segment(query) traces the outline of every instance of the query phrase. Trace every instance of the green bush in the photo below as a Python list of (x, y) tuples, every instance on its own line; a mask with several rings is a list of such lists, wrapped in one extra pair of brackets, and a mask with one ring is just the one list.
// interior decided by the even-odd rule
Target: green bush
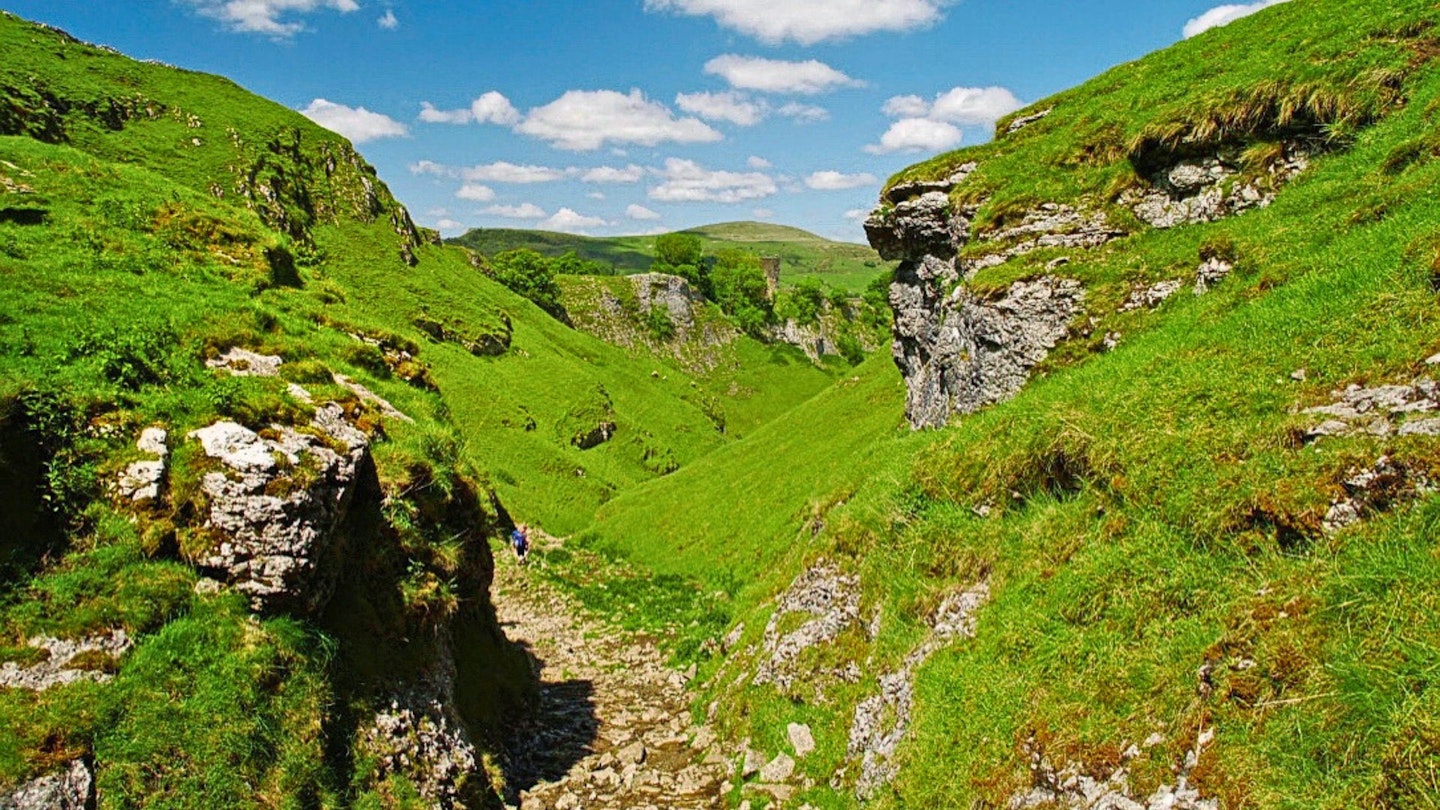
[(558, 261), (528, 249), (518, 249), (499, 253), (490, 259), (489, 264), (495, 280), (520, 295), (525, 297), (552, 314), (563, 312), (560, 288), (555, 280)]
[(676, 336), (676, 327), (666, 307), (653, 305), (645, 315), (644, 320), (645, 327), (653, 339), (662, 342), (668, 342)]

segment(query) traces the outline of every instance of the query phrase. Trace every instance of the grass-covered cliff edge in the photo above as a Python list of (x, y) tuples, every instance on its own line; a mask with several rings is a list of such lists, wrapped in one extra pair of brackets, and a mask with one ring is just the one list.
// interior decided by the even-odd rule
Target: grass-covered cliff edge
[[(1280, 5), (1117, 69), (1002, 121), (994, 142), (924, 162), (890, 181), (869, 227), (877, 249), (896, 260), (896, 357), (820, 369), (795, 351), (742, 338), (700, 361), (635, 341), (617, 347), (575, 330), (486, 278), (460, 250), (427, 240), (343, 141), (218, 79), (130, 61), (8, 17), (0, 20), (0, 379), (4, 549), (0, 630), (0, 790), (85, 762), (102, 806), (389, 806), (495, 802), (507, 786), (500, 720), (529, 700), (527, 673), (492, 623), (487, 539), (513, 518), (537, 522), (568, 542), (539, 551), (528, 576), (555, 580), (596, 611), (665, 640), (682, 666), (696, 665), (694, 718), (722, 740), (732, 772), (726, 803), (796, 807), (1427, 807), (1440, 795), (1440, 557), (1440, 481), (1439, 158), (1440, 15), (1430, 3), (1305, 0)], [(227, 504), (256, 506), (246, 526), (274, 525), (273, 504), (290, 503), (316, 554), (274, 554), (275, 570), (238, 565)], [(611, 279), (571, 301), (629, 295)]]
[[(1440, 661), (1434, 606), (1439, 593), (1436, 424), (1437, 302), (1437, 16), (1431, 4), (1311, 0), (1281, 5), (1115, 70), (1001, 121), (994, 142), (932, 159), (893, 178), (870, 225), (877, 249), (903, 262), (892, 292), (906, 390), (887, 389), (876, 366), (767, 428), (766, 443), (734, 448), (605, 506), (589, 539), (598, 547), (727, 589), (734, 631), (701, 669), (719, 725), (762, 755), (794, 754), (788, 724), (809, 724), (819, 749), (800, 761), (794, 796), (817, 806), (944, 807), (1087, 807), (1104, 797), (1155, 807), (1420, 807), (1436, 802), (1439, 716), (1429, 674)], [(892, 432), (903, 406), (915, 424), (949, 426), (911, 436)], [(783, 488), (753, 484), (783, 469), (800, 477)]]

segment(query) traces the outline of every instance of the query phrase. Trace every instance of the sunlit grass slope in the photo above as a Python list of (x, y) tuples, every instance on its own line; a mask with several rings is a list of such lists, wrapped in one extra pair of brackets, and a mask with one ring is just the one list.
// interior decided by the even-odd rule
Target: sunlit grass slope
[[(824, 485), (805, 490), (761, 486), (771, 471), (799, 469), (871, 422), (839, 419), (791, 428), (811, 439), (767, 454), (741, 444), (609, 505), (597, 525), (594, 543), (668, 572), (684, 571), (736, 596), (725, 608), (747, 627), (739, 650), (758, 642), (771, 609), (765, 598), (822, 555), (858, 572), (864, 592), (862, 617), (881, 616), (873, 644), (858, 631), (800, 661), (817, 672), (855, 662), (865, 674), (857, 685), (824, 680), (824, 701), (750, 685), (728, 669), (700, 702), (720, 701), (727, 732), (769, 751), (784, 750), (787, 722), (811, 723), (821, 747), (800, 765), (821, 786), (801, 795), (817, 807), (854, 807), (853, 792), (823, 786), (843, 766), (855, 706), (925, 638), (924, 620), (946, 593), (986, 581), (992, 599), (978, 614), (977, 636), (939, 652), (918, 672), (913, 719), (897, 780), (874, 799), (878, 807), (1004, 807), (1031, 787), (1033, 754), (1105, 779), (1132, 743), (1130, 794), (1145, 799), (1174, 775), (1204, 729), (1216, 732), (1189, 781), (1224, 807), (1429, 807), (1440, 793), (1440, 696), (1432, 682), (1440, 660), (1440, 503), (1424, 483), (1440, 474), (1440, 445), (1434, 437), (1360, 435), (1303, 443), (1303, 432), (1325, 417), (1299, 413), (1349, 384), (1406, 383), (1438, 372), (1423, 361), (1440, 351), (1438, 283), (1440, 74), (1433, 4), (1312, 0), (1284, 4), (1116, 70), (1032, 107), (1055, 112), (1019, 133), (906, 170), (898, 178), (942, 177), (971, 159), (981, 167), (955, 194), (981, 206), (982, 228), (1041, 201), (1104, 206), (1136, 233), (1093, 253), (1075, 253), (1061, 272), (1088, 285), (1087, 305), (1107, 315), (1092, 341), (1073, 337), (1015, 400), (902, 442), (882, 430), (851, 458), (866, 469), (826, 468)], [(1267, 209), (1219, 222), (1154, 232), (1124, 217), (1111, 195), (1138, 184), (1155, 149), (1213, 148), (1219, 139), (1248, 149), (1302, 131), (1329, 149)], [(1329, 534), (1320, 526), (1331, 504), (1348, 494), (1343, 482), (1385, 456), (1409, 469), (1421, 491), (1380, 503), (1360, 524)], [(1237, 272), (1203, 298), (1184, 290), (1155, 311), (1114, 312), (1131, 290), (1172, 278), (1190, 283), (1204, 251), (1233, 244)], [(1039, 272), (1058, 252), (1042, 251), (976, 277), (987, 291)], [(660, 512), (699, 503), (706, 514), (668, 522)], [(825, 492), (838, 495), (814, 537), (812, 503), (826, 503)], [(1121, 334), (1115, 351), (1100, 347), (1105, 332)]]

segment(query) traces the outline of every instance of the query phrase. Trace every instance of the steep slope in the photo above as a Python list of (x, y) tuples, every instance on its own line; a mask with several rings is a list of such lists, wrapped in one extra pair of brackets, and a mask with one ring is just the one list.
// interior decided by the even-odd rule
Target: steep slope
[[(1437, 696), (1426, 674), (1440, 662), (1436, 561), (1440, 321), (1435, 280), (1440, 212), (1430, 191), (1440, 177), (1433, 131), (1440, 90), (1433, 4), (1314, 0), (1280, 5), (1109, 73), (1001, 122), (996, 142), (924, 162), (893, 179), (870, 226), (876, 248), (902, 262), (892, 294), (910, 423), (940, 428), (903, 439), (881, 433), (866, 447), (819, 473), (817, 486), (768, 493), (759, 476), (801, 465), (814, 445), (760, 454), (742, 471), (730, 466), (747, 448), (734, 446), (653, 487), (668, 504), (712, 503), (705, 513), (667, 522), (637, 491), (604, 509), (593, 543), (661, 571), (693, 573), (726, 592), (730, 626), (696, 654), (717, 724), (756, 763), (784, 753), (798, 762), (786, 784), (766, 785), (744, 765), (734, 798), (776, 795), (824, 807), (1421, 807), (1435, 801)], [(769, 517), (762, 523), (741, 510), (753, 496)], [(727, 481), (730, 513), (709, 493)], [(816, 750), (803, 756), (795, 741), (812, 732)]]
[(703, 379), (577, 333), (475, 270), (462, 252), (427, 239), (345, 140), (222, 79), (134, 61), (5, 14), (0, 27), (0, 443), (7, 533), (0, 545), (0, 796), (18, 784), (91, 786), (103, 806), (494, 806), (507, 786), (506, 734), (536, 698), (531, 662), (499, 630), (490, 601), (491, 539), (509, 529), (511, 515), (568, 532), (618, 492), (686, 465), (730, 440), (716, 428), (730, 400), (804, 398), (827, 381), (796, 353), (732, 392), (735, 370)]

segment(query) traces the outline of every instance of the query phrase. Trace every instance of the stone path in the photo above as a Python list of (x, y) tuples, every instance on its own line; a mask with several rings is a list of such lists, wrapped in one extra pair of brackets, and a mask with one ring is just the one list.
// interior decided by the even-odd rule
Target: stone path
[(584, 613), (575, 602), (544, 581), (539, 572), (522, 568), (509, 555), (498, 555), (494, 595), (501, 624), (509, 638), (528, 647), (539, 668), (541, 705), (535, 727), (519, 730), (511, 754), (509, 803), (523, 810), (571, 810), (575, 808), (723, 808), (732, 764), (718, 749), (713, 731), (691, 723), (685, 675), (665, 666), (665, 655), (643, 636), (629, 633)]

